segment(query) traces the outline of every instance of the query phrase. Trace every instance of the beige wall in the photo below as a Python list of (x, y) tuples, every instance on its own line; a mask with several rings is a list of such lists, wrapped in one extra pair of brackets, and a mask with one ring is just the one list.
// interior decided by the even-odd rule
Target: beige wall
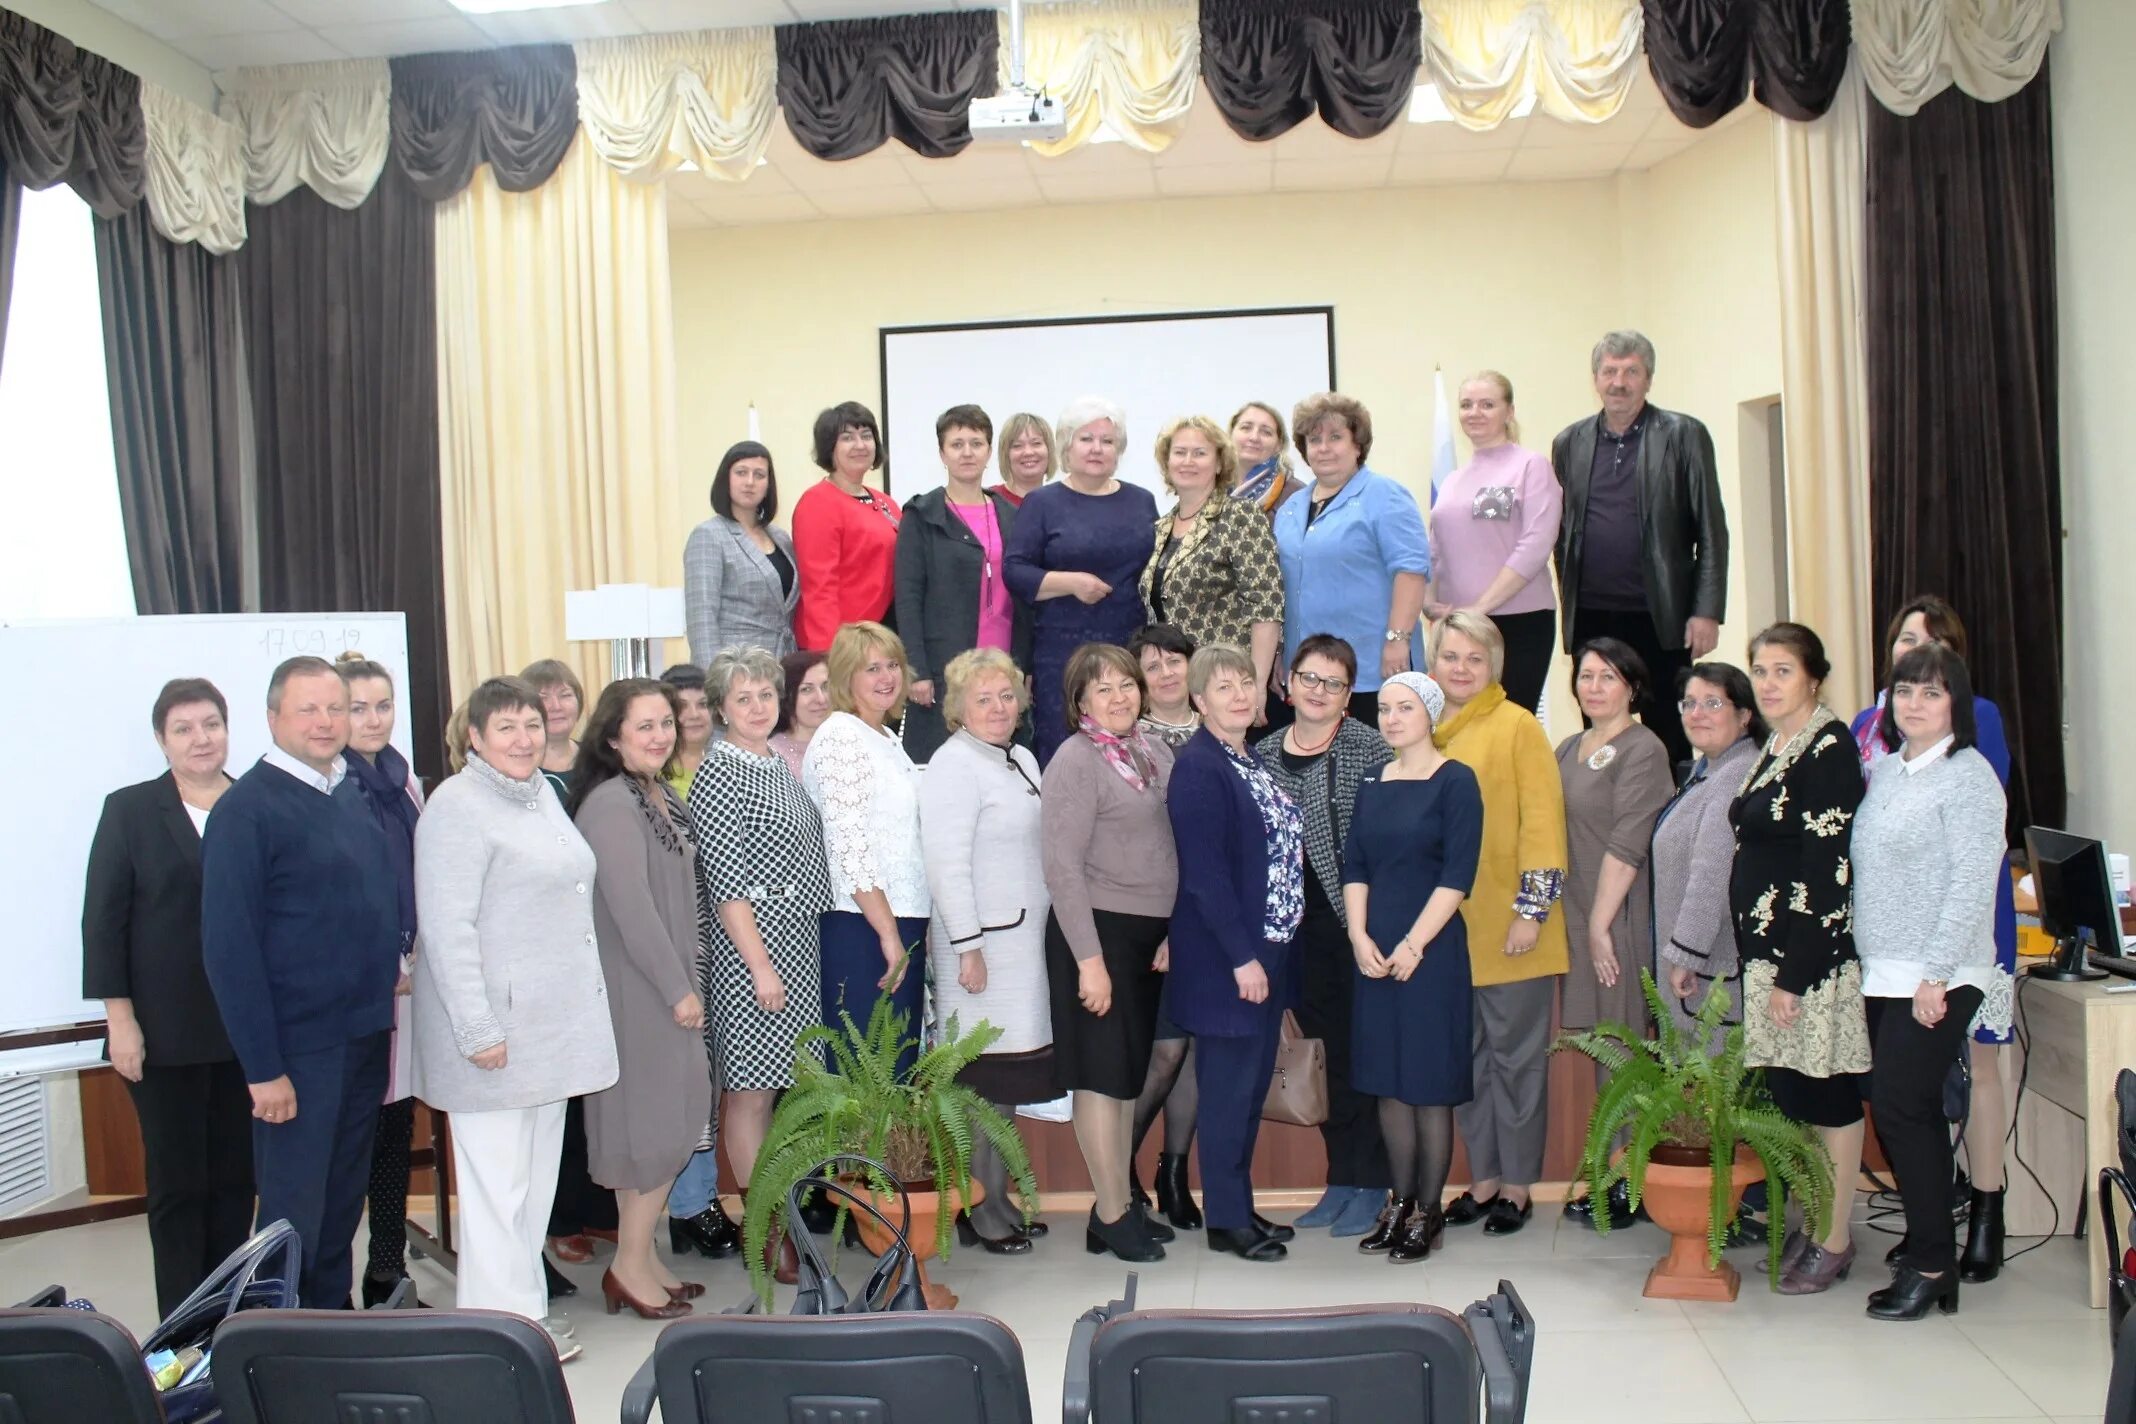
[(209, 70), (161, 41), (87, 0), (8, 0), (8, 7), (31, 20), (205, 108), (213, 109), (217, 91)]
[(2129, 333), (2136, 328), (2136, 275), (2128, 256), (2129, 233), (2136, 230), (2136, 190), (2126, 144), (2136, 128), (2136, 93), (2127, 82), (2126, 59), (2136, 52), (2136, 4), (2065, 5), (2066, 28), (2050, 48), (2055, 153), (2064, 545), (2066, 727), (2071, 829), (2108, 839), (2119, 852), (2136, 851), (2136, 748), (2126, 731), (2136, 704), (2136, 664), (2132, 664), (2125, 620), (2136, 597), (2136, 485), (2129, 456), (2136, 448), (2136, 364), (2129, 355)]
[[(1587, 359), (1596, 336), (1615, 326), (1643, 326), (1659, 347), (1656, 403), (1696, 414), (1712, 428), (1739, 548), (1743, 538), (1737, 471), (1737, 404), (1777, 396), (1780, 366), (1771, 144), (1762, 114), (1746, 116), (1650, 172), (1588, 181), (1172, 201), (675, 233), (672, 246), (686, 496), (698, 511), (720, 452), (743, 435), (746, 406), (758, 405), (764, 436), (784, 472), (786, 506), (811, 477), (807, 434), (816, 411), (839, 399), (879, 400), (878, 325), (1332, 302), (1340, 383), (1371, 406), (1375, 423), (1374, 467), (1426, 491), (1433, 435), (1432, 365), (1443, 364), (1450, 379), (1488, 365), (1515, 383), (1524, 443), (1546, 451), (1554, 431), (1595, 409)], [(1721, 651), (1738, 657), (1749, 628), (1739, 560)], [(1172, 412), (1137, 412), (1131, 391), (1115, 393), (1141, 432)], [(1568, 694), (1552, 719), (1560, 727), (1573, 713)]]

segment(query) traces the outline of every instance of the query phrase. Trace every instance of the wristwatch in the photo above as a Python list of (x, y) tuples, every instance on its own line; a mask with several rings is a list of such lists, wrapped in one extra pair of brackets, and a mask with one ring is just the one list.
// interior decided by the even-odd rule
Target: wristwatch
[(1398, 643), (1407, 641), (1409, 635), (1405, 630), (1389, 629), (1383, 633), (1383, 641), (1389, 644)]

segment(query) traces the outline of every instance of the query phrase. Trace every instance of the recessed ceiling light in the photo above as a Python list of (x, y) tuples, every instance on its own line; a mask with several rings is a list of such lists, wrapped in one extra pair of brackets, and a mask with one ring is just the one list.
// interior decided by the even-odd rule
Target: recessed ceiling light
[(609, 3), (609, 0), (448, 0), (456, 8), (469, 14), (494, 14), (573, 7)]
[[(1442, 97), (1434, 84), (1427, 83), (1415, 87), (1407, 116), (1409, 122), (1419, 124), (1454, 122), (1454, 116), (1447, 108)], [(1525, 118), (1534, 111), (1537, 101), (1535, 93), (1530, 88), (1515, 104), (1509, 114), (1509, 118)]]

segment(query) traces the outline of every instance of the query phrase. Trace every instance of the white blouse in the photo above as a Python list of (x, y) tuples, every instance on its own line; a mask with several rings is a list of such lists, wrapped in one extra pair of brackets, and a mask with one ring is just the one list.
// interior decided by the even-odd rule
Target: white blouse
[(922, 849), (918, 783), (921, 772), (909, 758), (897, 733), (873, 729), (852, 713), (836, 712), (824, 721), (808, 743), (803, 763), (802, 784), (820, 809), (825, 827), (826, 848), (837, 910), (859, 914), (855, 892), (883, 889), (894, 915), (900, 918), (925, 918), (932, 914)]

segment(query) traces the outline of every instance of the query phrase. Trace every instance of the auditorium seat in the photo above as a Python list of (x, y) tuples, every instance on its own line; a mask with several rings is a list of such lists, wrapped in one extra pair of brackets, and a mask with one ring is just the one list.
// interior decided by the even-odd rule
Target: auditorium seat
[(115, 1320), (94, 1312), (56, 1308), (65, 1295), (56, 1287), (35, 1297), (30, 1308), (0, 1310), (0, 1424), (163, 1424), (164, 1413), (133, 1335)]

